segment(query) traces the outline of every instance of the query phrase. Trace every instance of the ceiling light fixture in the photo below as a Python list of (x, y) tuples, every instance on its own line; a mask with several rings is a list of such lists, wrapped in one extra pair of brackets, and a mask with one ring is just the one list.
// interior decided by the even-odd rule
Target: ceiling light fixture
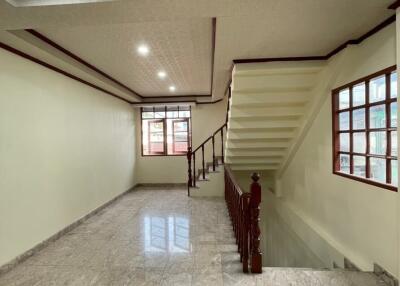
[(170, 92), (174, 92), (176, 90), (175, 86), (170, 86), (169, 89)]
[(149, 53), (149, 47), (146, 45), (140, 45), (137, 49), (137, 51), (140, 55), (145, 56), (147, 56)]
[(166, 72), (164, 71), (159, 71), (158, 73), (158, 77), (162, 79), (164, 79), (166, 76)]

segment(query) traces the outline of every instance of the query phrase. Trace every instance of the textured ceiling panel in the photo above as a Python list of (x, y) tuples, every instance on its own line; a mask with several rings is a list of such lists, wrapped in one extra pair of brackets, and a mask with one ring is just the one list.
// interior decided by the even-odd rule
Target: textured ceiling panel
[[(43, 28), (38, 31), (112, 76), (144, 96), (187, 95), (210, 94), (211, 79), (212, 27), (212, 19), (194, 19), (185, 21), (163, 22), (151, 22), (127, 24), (89, 26), (68, 28)], [(137, 53), (137, 47), (145, 43), (151, 50), (145, 58)], [(157, 74), (161, 69), (167, 73), (167, 77), (162, 80), (158, 78)], [(176, 90), (173, 94), (167, 89), (171, 85), (176, 86)]]

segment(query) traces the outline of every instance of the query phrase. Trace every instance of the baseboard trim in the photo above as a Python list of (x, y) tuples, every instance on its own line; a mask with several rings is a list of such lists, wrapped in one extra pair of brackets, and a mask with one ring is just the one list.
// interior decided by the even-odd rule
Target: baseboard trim
[(115, 197), (109, 201), (98, 207), (76, 221), (67, 226), (48, 238), (33, 247), (27, 251), (21, 254), (9, 262), (1, 266), (0, 267), (0, 275), (4, 274), (23, 262), (27, 259), (47, 246), (52, 242), (56, 241), (56, 240), (87, 220), (94, 215), (98, 213), (105, 208), (115, 202), (128, 193), (132, 191), (140, 185), (136, 183), (134, 186), (120, 194)]
[(374, 274), (378, 276), (380, 278), (388, 285), (393, 286), (397, 286), (399, 285), (399, 281), (391, 274), (378, 264), (374, 263)]

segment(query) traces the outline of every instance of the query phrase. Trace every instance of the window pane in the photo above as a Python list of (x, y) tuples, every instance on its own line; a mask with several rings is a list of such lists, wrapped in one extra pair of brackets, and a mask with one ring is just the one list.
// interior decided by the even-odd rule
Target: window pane
[(154, 118), (154, 113), (152, 112), (143, 112), (142, 114), (142, 118)]
[(349, 152), (350, 150), (350, 144), (349, 142), (350, 138), (350, 134), (348, 133), (341, 133), (340, 136), (340, 151)]
[(355, 156), (353, 157), (354, 169), (354, 175), (362, 177), (365, 177), (366, 175), (366, 157), (360, 156)]
[(163, 122), (150, 122), (150, 132), (163, 132)]
[(343, 113), (339, 113), (339, 129), (342, 130), (349, 130), (349, 112), (341, 112)]
[(380, 132), (370, 132), (370, 153), (372, 154), (381, 155), (385, 155), (386, 153), (386, 132), (382, 131)]
[(397, 102), (394, 102), (390, 104), (390, 106), (391, 112), (390, 110), (391, 116), (391, 127), (397, 127)]
[(188, 130), (187, 121), (182, 121), (178, 122), (174, 122), (174, 132), (182, 132), (182, 131), (186, 132)]
[(391, 160), (391, 180), (392, 178), (391, 184), (397, 186), (398, 186), (398, 161), (396, 160)]
[(353, 111), (353, 129), (365, 129), (365, 109), (363, 108), (361, 109), (357, 109)]
[(149, 145), (149, 154), (163, 154), (164, 152), (164, 143), (162, 142), (150, 142)]
[(179, 117), (182, 118), (186, 118), (190, 117), (190, 111), (179, 111)]
[(397, 131), (392, 131), (391, 134), (391, 155), (393, 156), (397, 156), (398, 152), (397, 151), (398, 146), (397, 145)]
[(355, 132), (357, 133), (353, 133), (353, 152), (358, 153), (366, 153), (366, 136), (365, 132)]
[(370, 108), (370, 128), (385, 128), (386, 126), (386, 122), (385, 105), (379, 105)]
[(339, 109), (344, 109), (349, 108), (349, 101), (350, 103), (349, 96), (349, 89), (345, 89), (339, 92)]
[(165, 111), (159, 111), (157, 112), (156, 110), (155, 114), (155, 118), (165, 118)]
[(178, 111), (167, 111), (167, 118), (178, 118), (179, 114), (178, 115)]
[(340, 171), (344, 173), (350, 173), (350, 155), (340, 154)]
[(150, 133), (150, 142), (163, 142), (164, 138), (163, 137), (163, 133)]
[(179, 142), (188, 141), (188, 134), (185, 132), (181, 132), (179, 133), (175, 133), (175, 137), (174, 138), (175, 142)]
[(370, 158), (371, 174), (371, 178), (377, 181), (384, 183), (386, 183), (386, 161), (385, 159), (375, 158)]
[(397, 96), (397, 73), (395, 72), (394, 71), (391, 75), (390, 79), (391, 81), (391, 88), (390, 86), (391, 92), (391, 98), (396, 98)]
[(357, 106), (365, 104), (365, 83), (360, 83), (362, 84), (355, 85), (353, 88), (353, 106)]
[(384, 75), (377, 78), (371, 80), (369, 86), (369, 99), (370, 103), (385, 100), (386, 89), (385, 82), (385, 77)]

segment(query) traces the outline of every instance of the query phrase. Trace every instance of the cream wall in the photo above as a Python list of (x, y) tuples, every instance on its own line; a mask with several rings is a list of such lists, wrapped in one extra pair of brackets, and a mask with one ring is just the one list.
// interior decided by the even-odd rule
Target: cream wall
[[(138, 183), (187, 183), (187, 170), (188, 168), (186, 156), (156, 156), (152, 157), (148, 156), (144, 157), (141, 154), (141, 131), (138, 127), (136, 135), (137, 139), (138, 161)], [(226, 119), (226, 106), (227, 102), (226, 97), (223, 101), (213, 104), (209, 104), (197, 105), (192, 107), (192, 139), (193, 147), (196, 148), (216, 130), (224, 124)], [(206, 149), (206, 161), (212, 162), (211, 140)], [(219, 136), (216, 140), (216, 155), (221, 155)], [(136, 118), (136, 124), (140, 127), (140, 109), (137, 109)], [(196, 161), (197, 168), (201, 168), (199, 158)], [(195, 156), (200, 156), (201, 152)]]
[[(343, 254), (364, 270), (371, 270), (374, 262), (379, 264), (392, 273), (397, 275), (398, 265), (397, 259), (398, 247), (398, 194), (393, 192), (332, 174), (331, 93), (327, 91), (321, 108), (303, 142), (286, 170), (280, 179), (282, 189), (281, 208), (281, 214), (297, 233), (319, 257), (327, 266), (331, 266), (333, 261), (341, 263), (339, 254)], [(336, 78), (330, 90), (342, 85), (390, 66), (396, 64), (396, 48), (395, 25), (393, 24), (357, 46), (351, 46), (332, 59), (328, 65), (336, 64), (340, 61), (339, 74), (331, 76)]]
[(0, 265), (6, 263), (116, 196), (129, 189), (135, 184), (135, 132), (134, 109), (128, 104), (8, 52), (0, 50), (0, 224)]

